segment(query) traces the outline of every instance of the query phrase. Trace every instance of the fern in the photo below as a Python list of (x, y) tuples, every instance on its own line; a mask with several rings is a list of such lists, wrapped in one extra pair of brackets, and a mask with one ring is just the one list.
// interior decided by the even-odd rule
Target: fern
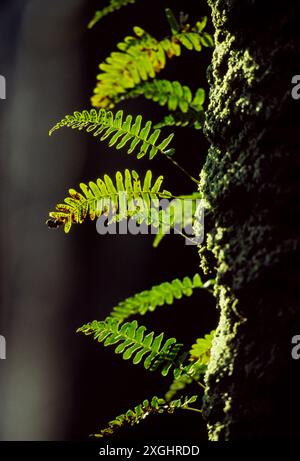
[[(113, 101), (116, 103), (125, 99), (133, 98), (142, 95), (151, 100), (158, 103), (162, 106), (167, 105), (170, 111), (176, 111), (177, 109), (186, 114), (190, 108), (194, 108), (197, 104), (199, 107), (200, 91), (202, 95), (206, 94), (202, 88), (198, 90), (194, 99), (191, 90), (188, 86), (184, 85), (177, 81), (161, 80), (156, 79), (151, 82), (146, 82), (139, 85), (132, 90), (117, 98)], [(204, 96), (203, 95), (203, 101), (204, 103)], [(201, 109), (203, 109), (201, 103)]]
[(203, 127), (205, 118), (204, 112), (196, 112), (191, 110), (186, 113), (179, 112), (179, 111), (173, 114), (169, 114), (164, 117), (163, 120), (155, 124), (154, 129), (161, 129), (167, 127), (178, 127), (185, 128), (190, 127), (200, 131)]
[(202, 129), (205, 119), (205, 112), (203, 106), (205, 99), (205, 92), (201, 87), (197, 91), (195, 96), (191, 103), (190, 103), (186, 112), (177, 110), (175, 113), (168, 114), (163, 120), (155, 125), (154, 129), (159, 129), (167, 127), (172, 127), (176, 126), (185, 128), (186, 127), (192, 127), (198, 130)]
[(125, 40), (117, 45), (118, 51), (112, 53), (99, 67), (102, 72), (97, 77), (98, 82), (91, 100), (94, 107), (101, 108), (112, 108), (114, 105), (114, 100), (143, 82), (154, 78), (159, 72), (165, 68), (168, 59), (181, 55), (182, 47), (190, 50), (201, 51), (202, 47), (212, 46), (213, 43), (210, 35), (203, 32), (206, 22), (206, 18), (202, 22), (198, 22), (195, 27), (185, 26), (179, 31), (160, 41), (156, 39), (139, 27), (134, 28), (134, 36), (125, 37)]
[(155, 396), (150, 400), (144, 400), (142, 404), (136, 406), (133, 410), (129, 410), (125, 413), (120, 415), (113, 420), (109, 422), (108, 427), (102, 430), (93, 436), (100, 438), (112, 435), (120, 428), (128, 424), (132, 426), (142, 421), (147, 417), (151, 415), (166, 413), (172, 414), (176, 411), (180, 409), (184, 410), (189, 409), (189, 405), (193, 403), (197, 400), (197, 395), (187, 396), (186, 397), (168, 402), (164, 399)]
[(170, 338), (163, 342), (164, 337), (164, 333), (155, 336), (154, 332), (146, 333), (146, 327), (138, 325), (137, 321), (128, 322), (121, 325), (117, 319), (109, 317), (104, 321), (94, 321), (85, 325), (77, 330), (87, 335), (93, 335), (94, 339), (104, 344), (104, 346), (115, 346), (115, 354), (121, 354), (124, 360), (132, 360), (134, 365), (143, 362), (144, 368), (153, 371), (160, 369), (163, 376), (166, 376), (172, 367), (176, 370), (187, 355), (182, 353), (183, 344), (177, 343), (176, 338)]
[(194, 367), (193, 374), (189, 374), (183, 373), (179, 378), (175, 379), (174, 379), (165, 395), (165, 399), (168, 401), (172, 400), (178, 393), (183, 391), (188, 386), (192, 384), (193, 383), (198, 382), (201, 377), (205, 374), (207, 367), (208, 366), (204, 365), (199, 364)]
[(121, 109), (115, 114), (104, 109), (98, 111), (92, 109), (89, 111), (85, 110), (81, 112), (76, 111), (73, 115), (67, 115), (49, 131), (50, 136), (57, 130), (63, 127), (69, 127), (73, 129), (84, 130), (88, 132), (92, 132), (94, 137), (101, 135), (100, 140), (103, 141), (110, 138), (109, 147), (115, 146), (120, 149), (130, 142), (130, 146), (127, 152), (130, 154), (138, 150), (137, 158), (141, 158), (149, 154), (149, 158), (152, 159), (159, 153), (170, 155), (174, 153), (173, 149), (166, 150), (175, 135), (173, 134), (159, 141), (161, 130), (152, 130), (152, 121), (147, 121), (144, 126), (142, 123), (142, 116), (138, 115), (133, 121), (133, 116), (129, 115), (124, 119), (124, 114)]
[(130, 5), (128, 4), (133, 4), (137, 1), (135, 0), (110, 0), (110, 1), (109, 5), (102, 9), (103, 10), (96, 11), (94, 16), (93, 18), (89, 23), (88, 28), (91, 28), (90, 29), (104, 17), (109, 14), (114, 12), (125, 6)]
[(212, 341), (214, 337), (215, 333), (215, 331), (211, 331), (208, 335), (207, 333), (204, 338), (200, 338), (196, 340), (196, 342), (192, 347), (190, 351), (190, 356), (192, 361), (196, 361), (202, 365), (207, 365), (210, 359), (210, 353), (212, 345)]
[[(183, 49), (200, 52), (203, 47), (213, 47), (212, 37), (205, 31), (206, 17), (191, 27), (182, 16), (179, 22), (169, 8), (166, 13), (172, 35), (158, 40), (139, 27), (134, 28), (134, 34), (125, 38), (101, 65), (91, 105), (101, 110), (92, 109), (67, 115), (50, 130), (50, 134), (63, 127), (84, 130), (103, 141), (108, 140), (109, 146), (120, 150), (126, 146), (128, 154), (134, 153), (140, 158), (147, 156), (151, 159), (161, 153), (199, 186), (199, 181), (193, 177), (172, 158), (175, 150), (169, 147), (174, 134), (162, 138), (160, 128), (168, 126), (189, 126), (199, 129), (203, 127), (205, 91), (200, 87), (194, 96), (189, 87), (175, 81), (159, 80), (155, 77), (165, 68), (168, 60), (181, 55)], [(202, 411), (188, 406), (198, 398), (184, 395), (174, 401), (174, 396), (190, 384), (199, 380), (205, 371), (210, 357), (211, 344), (214, 332), (198, 339), (189, 352), (173, 337), (166, 339), (164, 333), (149, 332), (135, 320), (123, 322), (130, 317), (154, 311), (158, 306), (171, 305), (177, 299), (191, 296), (195, 289), (209, 289), (214, 283), (213, 279), (204, 283), (198, 273), (192, 278), (177, 279), (155, 286), (121, 302), (113, 308), (111, 316), (102, 321), (93, 321), (76, 330), (108, 346), (112, 346), (115, 353), (150, 371), (159, 371), (165, 377), (172, 371), (173, 381), (164, 399), (153, 397), (111, 421), (106, 429), (101, 430), (95, 437), (110, 435), (125, 424), (135, 425), (150, 414), (171, 413), (178, 409)], [(156, 247), (166, 233), (180, 224), (197, 226), (197, 221), (195, 216), (197, 201), (201, 197), (199, 193), (175, 198), (171, 193), (162, 189), (163, 177), (159, 176), (154, 182), (150, 169), (142, 180), (136, 171), (125, 170), (124, 174), (118, 171), (113, 179), (108, 175), (86, 184), (81, 182), (79, 191), (70, 188), (68, 197), (51, 212), (47, 225), (52, 228), (64, 226), (64, 231), (68, 234), (73, 224), (81, 224), (89, 217), (92, 221), (103, 215), (108, 217), (110, 223), (128, 218), (134, 218), (139, 224), (143, 222), (159, 230), (154, 243)], [(142, 116), (125, 115), (121, 109), (114, 114), (111, 110), (119, 101), (141, 95), (163, 106), (167, 106), (170, 114), (161, 122), (154, 127), (151, 121), (143, 122)], [(105, 16), (129, 4), (133, 4), (137, 0), (110, 0), (108, 5), (97, 12), (89, 25), (90, 29)], [(166, 208), (161, 210), (157, 207), (161, 198), (176, 199)], [(183, 207), (186, 199), (190, 199), (188, 214)]]
[(198, 112), (202, 112), (203, 110), (203, 105), (205, 101), (205, 90), (201, 88), (198, 88), (198, 89), (191, 104), (191, 108)]
[(202, 281), (199, 274), (195, 274), (192, 280), (188, 277), (186, 277), (182, 280), (176, 279), (171, 282), (166, 282), (139, 293), (119, 303), (113, 310), (111, 316), (115, 318), (120, 322), (122, 322), (131, 316), (139, 314), (139, 315), (143, 315), (149, 312), (153, 312), (159, 306), (168, 305), (172, 305), (175, 299), (180, 299), (184, 296), (190, 297), (193, 293), (195, 289), (205, 289), (209, 287), (212, 281), (204, 283)]
[(137, 172), (133, 170), (132, 172), (126, 169), (124, 174), (117, 172), (115, 176), (115, 185), (111, 178), (105, 174), (103, 179), (98, 178), (96, 182), (89, 182), (89, 186), (83, 183), (80, 184), (81, 193), (73, 189), (69, 189), (69, 196), (64, 201), (64, 203), (56, 205), (55, 211), (48, 213), (51, 219), (47, 221), (48, 226), (52, 228), (58, 227), (64, 225), (65, 234), (70, 231), (72, 224), (81, 224), (88, 216), (92, 220), (105, 214), (113, 213), (118, 221), (128, 217), (136, 218), (140, 224), (143, 220), (147, 220), (148, 224), (152, 223), (151, 212), (151, 203), (156, 201), (160, 198), (166, 198), (172, 195), (167, 191), (161, 191), (163, 176), (159, 176), (153, 185), (152, 182), (152, 173), (150, 170), (146, 173), (143, 185)]
[(177, 393), (185, 389), (186, 387), (194, 382), (198, 382), (201, 377), (205, 374), (210, 357), (211, 349), (212, 345), (212, 341), (216, 331), (212, 331), (203, 338), (197, 339), (195, 344), (191, 348), (189, 352), (191, 364), (184, 367), (182, 374), (178, 377), (174, 379), (167, 392), (165, 396), (166, 400), (172, 400)]

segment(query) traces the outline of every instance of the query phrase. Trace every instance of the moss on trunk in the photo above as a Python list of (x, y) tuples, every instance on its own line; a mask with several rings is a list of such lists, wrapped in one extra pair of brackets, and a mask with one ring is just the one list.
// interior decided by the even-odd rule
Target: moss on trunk
[(217, 273), (216, 291), (220, 313), (220, 319), (210, 365), (206, 377), (208, 388), (204, 404), (204, 415), (207, 420), (210, 440), (237, 440), (299, 437), (298, 430), (300, 362), (291, 359), (291, 337), (300, 333), (299, 258), (299, 187), (300, 182), (299, 147), (299, 127), (300, 102), (291, 98), (291, 80), (293, 75), (300, 74), (300, 48), (299, 29), (300, 6), (298, 1), (282, 3), (254, 0), (209, 0), (216, 30), (216, 47), (209, 76), (211, 86), (210, 101), (205, 131), (211, 144), (206, 163), (201, 174), (201, 188), (205, 194), (207, 209), (207, 237), (204, 246), (200, 248), (201, 263), (205, 271)]

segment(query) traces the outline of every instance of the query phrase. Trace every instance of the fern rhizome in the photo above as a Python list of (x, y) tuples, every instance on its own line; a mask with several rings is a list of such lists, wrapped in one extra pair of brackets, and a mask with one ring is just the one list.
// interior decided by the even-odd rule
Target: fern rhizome
[[(193, 52), (199, 52), (205, 47), (213, 46), (212, 37), (205, 31), (206, 17), (191, 25), (177, 20), (171, 10), (167, 8), (166, 15), (170, 28), (170, 35), (162, 39), (157, 39), (140, 27), (133, 27), (134, 34), (126, 37), (99, 67), (100, 71), (91, 101), (93, 107), (87, 110), (78, 111), (64, 117), (50, 131), (50, 135), (61, 128), (65, 127), (84, 131), (118, 150), (125, 150), (139, 159), (144, 157), (149, 159), (160, 158), (170, 161), (199, 186), (199, 182), (175, 161), (175, 150), (172, 144), (174, 133), (165, 132), (170, 127), (192, 127), (198, 130), (203, 127), (205, 92), (201, 87), (195, 93), (184, 83), (157, 78), (158, 74), (165, 68), (170, 60), (180, 56), (183, 49)], [(119, 302), (112, 310), (110, 316), (103, 320), (90, 322), (77, 330), (110, 348), (124, 359), (153, 372), (160, 372), (163, 377), (172, 376), (170, 387), (163, 397), (156, 397), (142, 402), (110, 422), (107, 428), (99, 431), (95, 436), (100, 437), (111, 435), (125, 424), (134, 425), (153, 414), (170, 413), (180, 410), (201, 411), (198, 407), (193, 406), (199, 396), (188, 393), (191, 383), (198, 383), (201, 390), (204, 386), (200, 381), (205, 373), (209, 361), (214, 332), (195, 340), (195, 344), (190, 348), (173, 338), (166, 338), (164, 333), (150, 332), (133, 317), (142, 316), (163, 306), (169, 306), (179, 299), (192, 296), (195, 290), (206, 290), (213, 294), (214, 279), (203, 281), (198, 273), (193, 276), (162, 283)], [(154, 247), (158, 245), (171, 228), (175, 228), (182, 218), (182, 205), (190, 201), (186, 214), (188, 223), (196, 227), (195, 220), (197, 205), (202, 193), (197, 190), (191, 194), (176, 196), (163, 188), (163, 176), (155, 177), (150, 169), (143, 175), (134, 170), (127, 170), (115, 172), (114, 178), (106, 174), (95, 180), (80, 184), (77, 189), (70, 188), (68, 196), (51, 211), (47, 223), (50, 228), (63, 227), (68, 234), (73, 224), (81, 224), (87, 219), (94, 220), (103, 216), (110, 216), (110, 222), (132, 219), (157, 229)], [(143, 120), (141, 115), (135, 116), (113, 109), (121, 102), (141, 96), (167, 109), (166, 117), (155, 122)], [(133, 3), (137, 0), (112, 0), (103, 10), (97, 12), (89, 25), (90, 29), (105, 16)], [(161, 210), (156, 206), (162, 198), (172, 200), (169, 206)]]

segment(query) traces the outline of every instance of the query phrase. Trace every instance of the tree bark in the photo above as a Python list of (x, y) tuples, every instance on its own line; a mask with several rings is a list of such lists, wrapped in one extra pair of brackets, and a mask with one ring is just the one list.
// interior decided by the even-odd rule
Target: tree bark
[(206, 377), (207, 389), (204, 404), (204, 416), (207, 421), (210, 440), (231, 440), (286, 439), (299, 437), (299, 422), (300, 398), (299, 389), (300, 361), (292, 360), (292, 336), (300, 334), (299, 257), (299, 146), (299, 120), (300, 102), (292, 99), (292, 77), (300, 73), (299, 55), (300, 45), (299, 31), (300, 3), (295, 0), (283, 3), (254, 0), (207, 0), (212, 9), (216, 46), (209, 72), (211, 90), (205, 132), (211, 144), (206, 162), (201, 174), (201, 188), (204, 192), (207, 208), (205, 245), (199, 249), (203, 270), (217, 274), (216, 293), (220, 317), (212, 352), (212, 357)]

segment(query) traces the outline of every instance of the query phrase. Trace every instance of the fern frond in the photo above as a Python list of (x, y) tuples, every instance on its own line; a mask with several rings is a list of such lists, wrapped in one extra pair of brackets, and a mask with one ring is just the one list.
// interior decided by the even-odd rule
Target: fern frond
[(108, 175), (104, 175), (103, 179), (98, 178), (96, 182), (91, 182), (87, 185), (83, 183), (80, 184), (81, 193), (71, 188), (69, 191), (69, 195), (62, 204), (57, 205), (55, 211), (48, 213), (51, 219), (47, 221), (48, 227), (57, 227), (64, 225), (65, 234), (70, 231), (72, 224), (81, 224), (88, 216), (92, 220), (99, 217), (104, 214), (107, 215), (112, 213), (117, 221), (130, 217), (135, 218), (140, 223), (146, 220), (149, 225), (153, 220), (151, 216), (152, 210), (152, 204), (163, 198), (167, 198), (171, 196), (170, 192), (161, 189), (163, 180), (163, 176), (159, 176), (153, 185), (152, 176), (150, 169), (146, 174), (143, 183), (135, 170), (130, 171), (126, 169), (124, 174), (118, 171), (115, 176), (115, 182)]
[(173, 114), (169, 114), (164, 117), (163, 120), (155, 124), (154, 129), (160, 129), (168, 127), (180, 127), (184, 128), (189, 127), (193, 128), (197, 130), (202, 130), (204, 123), (204, 113), (197, 113), (190, 111), (186, 113), (177, 112)]
[(132, 360), (134, 364), (143, 363), (144, 368), (153, 371), (160, 369), (163, 376), (166, 376), (172, 367), (179, 362), (182, 352), (183, 345), (177, 342), (175, 338), (170, 338), (164, 341), (164, 333), (155, 336), (154, 332), (147, 333), (146, 327), (138, 325), (137, 321), (120, 324), (118, 320), (109, 316), (105, 321), (94, 321), (83, 326), (77, 331), (88, 335), (92, 335), (95, 340), (104, 344), (104, 346), (115, 346), (115, 354), (121, 354), (124, 360)]
[(212, 343), (215, 333), (215, 331), (211, 331), (208, 335), (207, 333), (204, 338), (198, 338), (195, 343), (191, 348), (189, 352), (190, 358), (190, 364), (180, 368), (182, 368), (181, 375), (175, 378), (169, 388), (165, 396), (166, 400), (172, 400), (176, 394), (181, 391), (194, 382), (198, 382), (203, 375), (205, 374), (210, 358)]
[(195, 220), (196, 212), (200, 200), (202, 196), (200, 193), (195, 193), (189, 196), (182, 196), (174, 200), (172, 200), (167, 208), (160, 211), (159, 219), (160, 223), (159, 229), (154, 240), (153, 245), (156, 249), (160, 243), (165, 236), (169, 233), (171, 229), (177, 229), (178, 226), (181, 231), (193, 225)]
[(205, 289), (209, 287), (211, 281), (203, 283), (199, 274), (195, 274), (193, 278), (186, 277), (182, 280), (176, 279), (171, 282), (166, 282), (159, 285), (153, 286), (150, 290), (146, 290), (133, 296), (121, 302), (115, 307), (113, 309), (111, 316), (115, 318), (120, 322), (123, 322), (131, 316), (136, 315), (144, 315), (148, 312), (153, 312), (157, 307), (165, 305), (172, 305), (176, 299), (181, 299), (185, 296), (190, 297), (193, 293), (195, 289)]
[(188, 386), (195, 382), (198, 382), (201, 377), (205, 374), (207, 367), (207, 366), (198, 364), (200, 365), (194, 369), (194, 371), (193, 375), (183, 373), (179, 378), (175, 379), (174, 379), (165, 395), (165, 399), (168, 401), (172, 400), (178, 393), (183, 391)]
[(191, 108), (195, 110), (197, 112), (202, 112), (203, 110), (203, 105), (205, 101), (205, 90), (202, 88), (198, 88), (194, 97), (191, 103)]
[[(186, 114), (190, 108), (199, 107), (200, 96), (200, 90), (203, 95), (205, 95), (204, 89), (199, 89), (194, 98), (191, 90), (188, 86), (184, 85), (177, 81), (162, 80), (155, 79), (152, 81), (143, 83), (137, 86), (132, 90), (130, 90), (123, 95), (120, 95), (119, 98), (115, 98), (114, 103), (127, 99), (133, 98), (142, 95), (148, 99), (158, 103), (160, 106), (168, 105), (168, 109), (171, 111), (176, 111), (177, 109)], [(204, 96), (202, 101), (201, 108), (204, 101)]]
[(98, 111), (92, 109), (89, 111), (85, 110), (81, 112), (76, 111), (73, 115), (67, 115), (50, 130), (49, 134), (50, 136), (57, 130), (63, 127), (68, 127), (93, 133), (93, 136), (100, 136), (100, 142), (110, 138), (109, 147), (115, 146), (117, 150), (120, 149), (130, 142), (130, 146), (127, 151), (128, 155), (138, 150), (137, 158), (142, 158), (148, 154), (151, 160), (159, 153), (170, 155), (175, 151), (167, 148), (175, 135), (173, 134), (164, 139), (160, 139), (161, 130), (152, 130), (152, 121), (147, 121), (144, 125), (141, 114), (134, 119), (130, 114), (124, 119), (124, 114), (121, 109), (115, 114), (104, 109)]
[(106, 7), (101, 10), (96, 11), (94, 16), (92, 20), (89, 22), (88, 27), (90, 29), (104, 17), (107, 15), (112, 13), (130, 4), (134, 4), (137, 0), (110, 0), (110, 3)]
[(129, 90), (131, 90), (144, 81), (155, 78), (158, 73), (165, 68), (167, 61), (175, 56), (180, 56), (183, 48), (190, 50), (201, 51), (202, 46), (211, 46), (213, 42), (208, 40), (209, 34), (204, 33), (199, 24), (205, 25), (206, 19), (201, 23), (197, 23), (195, 27), (185, 26), (177, 32), (162, 40), (158, 40), (139, 27), (134, 27), (134, 36), (125, 37), (125, 40), (117, 45), (118, 51), (113, 52), (99, 67), (102, 72), (97, 77), (97, 84), (94, 90), (94, 95), (91, 100), (93, 106), (99, 108), (112, 108), (114, 105), (114, 100)]
[(213, 339), (215, 334), (215, 329), (208, 334), (206, 334), (204, 338), (199, 338), (197, 339), (195, 344), (191, 347), (190, 353), (190, 357), (192, 361), (196, 361), (200, 364), (203, 365), (207, 365), (210, 359), (210, 355), (212, 344)]
[(197, 112), (193, 110), (189, 110), (186, 114), (178, 111), (172, 114), (166, 115), (161, 122), (156, 123), (154, 127), (156, 129), (160, 129), (168, 127), (181, 127), (183, 128), (190, 127), (200, 131), (203, 127), (205, 119), (205, 115), (204, 110), (201, 112)]
[(180, 127), (192, 127), (198, 130), (202, 129), (204, 124), (205, 118), (205, 113), (203, 105), (205, 98), (205, 91), (199, 87), (193, 100), (190, 104), (188, 108), (187, 112), (179, 111), (179, 110), (164, 117), (162, 121), (155, 124), (154, 128), (159, 129), (167, 127), (171, 127), (175, 126)]
[(151, 415), (166, 413), (172, 414), (176, 411), (182, 409), (182, 410), (189, 409), (189, 405), (197, 401), (197, 395), (187, 396), (182, 398), (168, 402), (164, 399), (155, 396), (150, 400), (145, 400), (140, 404), (136, 406), (133, 410), (129, 410), (125, 413), (120, 415), (113, 420), (109, 422), (108, 427), (102, 430), (93, 436), (100, 438), (112, 435), (119, 429), (125, 425), (130, 425), (132, 426), (142, 421), (147, 417)]

